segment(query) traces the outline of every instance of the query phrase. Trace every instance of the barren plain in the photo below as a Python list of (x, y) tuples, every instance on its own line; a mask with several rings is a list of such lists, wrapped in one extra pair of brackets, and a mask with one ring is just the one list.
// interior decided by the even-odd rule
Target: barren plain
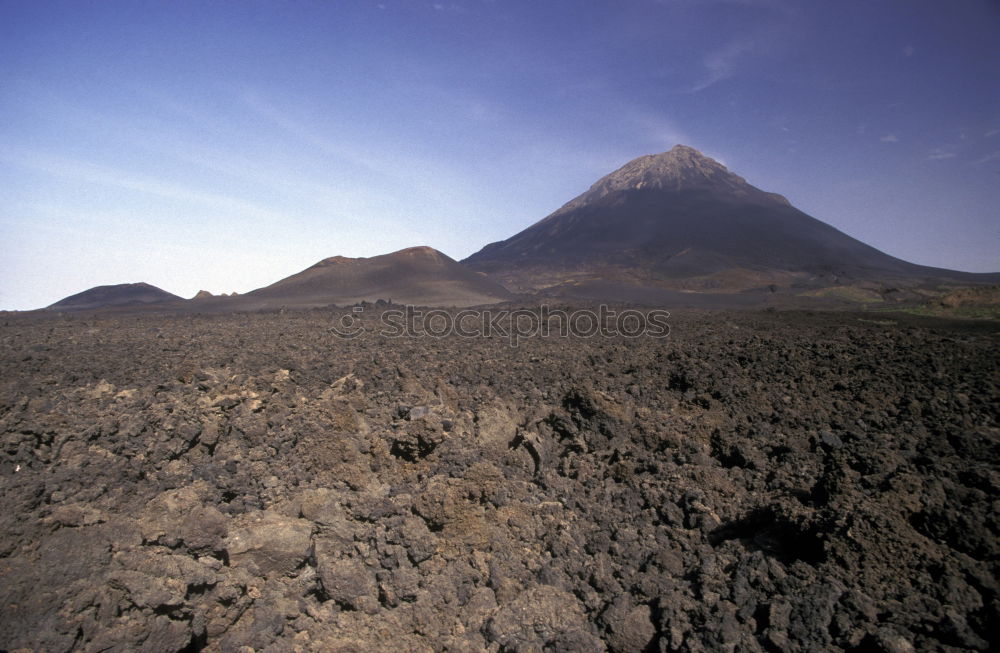
[(343, 310), (215, 315), (8, 315), (0, 319), (0, 649), (40, 651), (692, 651), (970, 651), (999, 646), (1000, 600), (997, 581), (1000, 481), (1000, 332), (995, 322), (960, 322), (901, 316), (822, 312), (688, 312), (671, 314), (669, 337), (528, 338), (512, 348), (505, 337), (338, 337), (332, 330)]

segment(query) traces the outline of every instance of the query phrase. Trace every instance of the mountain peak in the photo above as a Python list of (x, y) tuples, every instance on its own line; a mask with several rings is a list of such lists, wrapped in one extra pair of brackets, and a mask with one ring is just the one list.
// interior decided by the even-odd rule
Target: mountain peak
[(764, 192), (747, 183), (745, 179), (729, 171), (725, 165), (689, 146), (678, 144), (668, 151), (657, 154), (650, 154), (638, 157), (594, 183), (589, 190), (565, 205), (559, 212), (576, 208), (621, 192), (642, 191), (678, 191), (695, 190), (708, 191), (716, 195), (760, 200), (788, 205), (787, 200), (779, 195)]
[(664, 168), (674, 171), (689, 169), (698, 170), (706, 174), (711, 173), (728, 172), (726, 166), (690, 146), (678, 144), (668, 151), (660, 154), (648, 155), (639, 159), (647, 158)]
[(713, 186), (723, 186), (732, 189), (746, 184), (745, 180), (729, 171), (725, 166), (691, 147), (683, 145), (677, 145), (667, 152), (642, 156), (632, 160), (614, 172), (598, 181), (590, 190), (600, 190), (602, 195), (617, 190), (651, 188), (667, 190), (679, 190), (692, 187)]
[(357, 259), (350, 258), (339, 255), (326, 258), (316, 263), (313, 267), (324, 267), (347, 264)]
[(429, 246), (417, 246), (406, 248), (387, 254), (370, 257), (347, 257), (339, 255), (326, 258), (311, 266), (317, 269), (335, 267), (345, 268), (360, 265), (367, 261), (410, 261), (417, 260), (430, 261), (439, 263), (452, 260), (441, 252)]
[(709, 162), (713, 164), (722, 166), (718, 162), (702, 153), (702, 152), (693, 147), (682, 144), (677, 144), (667, 152), (654, 155), (646, 155), (658, 158), (670, 158), (676, 160), (699, 160)]
[(401, 257), (405, 256), (420, 257), (424, 257), (434, 259), (440, 259), (445, 256), (440, 251), (428, 246), (413, 246), (392, 253), (387, 256), (394, 256)]

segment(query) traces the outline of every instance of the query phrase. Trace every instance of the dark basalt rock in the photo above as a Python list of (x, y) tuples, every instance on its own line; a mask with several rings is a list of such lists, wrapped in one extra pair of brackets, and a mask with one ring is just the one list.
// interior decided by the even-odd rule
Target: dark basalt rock
[(512, 347), (505, 338), (337, 338), (328, 328), (342, 313), (323, 311), (201, 316), (12, 317), (0, 332), (0, 650), (169, 651), (974, 651), (1000, 646), (1000, 520), (995, 506), (1000, 488), (1000, 336), (995, 325), (894, 317), (874, 322), (839, 313), (676, 313), (669, 338), (537, 338)]

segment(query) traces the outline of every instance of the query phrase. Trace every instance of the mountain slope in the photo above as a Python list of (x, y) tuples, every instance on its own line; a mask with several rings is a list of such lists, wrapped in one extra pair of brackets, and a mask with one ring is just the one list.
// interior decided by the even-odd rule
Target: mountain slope
[(302, 307), (351, 304), (363, 301), (391, 300), (396, 303), (435, 306), (465, 306), (496, 303), (513, 297), (506, 289), (486, 277), (463, 266), (437, 250), (427, 247), (413, 247), (389, 254), (367, 258), (332, 257), (266, 287), (255, 290), (235, 300), (243, 308)]
[(182, 298), (159, 288), (143, 282), (135, 283), (98, 286), (65, 298), (47, 307), (46, 310), (72, 311), (83, 310), (91, 310), (101, 308), (139, 306), (182, 300)]
[(611, 281), (662, 288), (735, 291), (772, 284), (783, 285), (869, 279), (908, 280), (923, 278), (947, 278), (962, 282), (990, 280), (989, 275), (977, 275), (918, 266), (887, 255), (794, 208), (784, 197), (757, 189), (719, 163), (689, 147), (678, 145), (667, 153), (639, 157), (604, 178), (551, 215), (505, 241), (491, 244), (463, 261), (469, 267), (487, 273), (513, 289), (540, 289)]

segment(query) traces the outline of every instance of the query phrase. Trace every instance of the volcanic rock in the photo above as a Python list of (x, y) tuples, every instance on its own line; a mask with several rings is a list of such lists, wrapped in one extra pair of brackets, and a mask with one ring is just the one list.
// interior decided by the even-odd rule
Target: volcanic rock
[(351, 309), (219, 315), (98, 313), (85, 319), (41, 313), (5, 317), (0, 339), (0, 650), (65, 651), (707, 651), (993, 651), (1000, 642), (1000, 519), (1000, 335), (995, 322), (945, 320), (897, 314), (780, 311), (672, 312), (670, 337), (527, 337), (515, 348), (504, 336), (401, 338), (377, 334), (345, 340), (327, 328)]
[(258, 511), (243, 515), (234, 523), (225, 544), (230, 563), (235, 566), (248, 566), (254, 571), (264, 576), (270, 576), (290, 574), (298, 568), (309, 555), (311, 548), (312, 523), (306, 520), (290, 518), (271, 511)]

